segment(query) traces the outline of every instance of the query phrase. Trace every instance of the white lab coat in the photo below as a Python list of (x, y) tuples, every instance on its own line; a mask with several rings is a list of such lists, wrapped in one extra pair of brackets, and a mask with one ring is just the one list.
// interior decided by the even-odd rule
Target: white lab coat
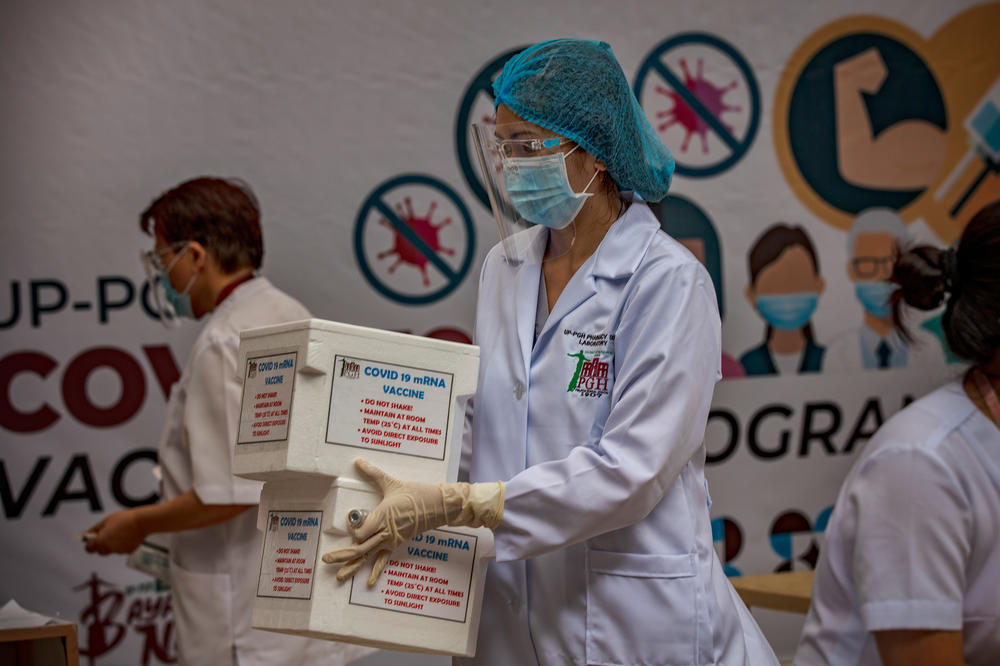
[(703, 439), (714, 384), (720, 376), (720, 324), (711, 277), (690, 253), (664, 233), (646, 205), (636, 201), (610, 229), (597, 250), (571, 278), (533, 344), (544, 230), (536, 229), (528, 261), (517, 267), (508, 264), (497, 247), (488, 256), (481, 276), (476, 328), (481, 357), (478, 391), (474, 399), (472, 456), (466, 462), (472, 481), (506, 481), (506, 499), (501, 525), (495, 530), (497, 558), (489, 567), (477, 652), (469, 664), (641, 664), (645, 666), (705, 664), (778, 664), (771, 650), (723, 573), (712, 543)]
[[(237, 371), (239, 330), (309, 318), (307, 309), (259, 276), (237, 287), (209, 317), (195, 343), (179, 380), (172, 387), (159, 452), (164, 500), (170, 500), (192, 489), (204, 504), (258, 504), (261, 484), (232, 476), (232, 464), (242, 392), (241, 373)], [(257, 510), (251, 509), (222, 524), (170, 534), (172, 604), (176, 629), (179, 663), (183, 666), (262, 665), (321, 663), (326, 666), (343, 664), (370, 651), (364, 648), (302, 638), (251, 629), (250, 624), (263, 537), (256, 527)]]
[(816, 571), (810, 609), (795, 659), (796, 666), (881, 665), (872, 632), (883, 630), (930, 629), (962, 631), (966, 663), (971, 665), (996, 666), (1000, 657), (1000, 431), (970, 400), (958, 382), (949, 383), (900, 411), (879, 430), (848, 474), (825, 532), (825, 542)]

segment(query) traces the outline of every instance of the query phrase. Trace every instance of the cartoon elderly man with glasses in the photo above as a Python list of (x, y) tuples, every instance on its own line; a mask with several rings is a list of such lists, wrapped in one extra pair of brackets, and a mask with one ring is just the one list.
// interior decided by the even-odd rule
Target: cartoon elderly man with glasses
[(913, 356), (925, 350), (921, 344), (907, 346), (893, 324), (891, 297), (897, 286), (889, 281), (898, 248), (906, 245), (908, 239), (906, 226), (896, 211), (888, 208), (873, 208), (861, 211), (848, 231), (846, 272), (855, 289), (855, 295), (862, 308), (862, 325), (858, 328), (844, 332), (831, 343), (828, 352), (831, 368), (874, 370), (905, 367), (914, 362)]

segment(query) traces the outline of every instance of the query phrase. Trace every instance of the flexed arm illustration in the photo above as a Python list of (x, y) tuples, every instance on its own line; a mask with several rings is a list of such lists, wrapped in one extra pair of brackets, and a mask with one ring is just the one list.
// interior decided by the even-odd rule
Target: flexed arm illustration
[(939, 171), (946, 147), (946, 132), (934, 124), (923, 120), (913, 119), (900, 121), (885, 129), (875, 136), (864, 98), (865, 94), (874, 95), (880, 90), (888, 75), (887, 67), (877, 48), (872, 47), (837, 64), (834, 68), (838, 168), (845, 181), (855, 186), (888, 190), (908, 190), (924, 188), (931, 184)]

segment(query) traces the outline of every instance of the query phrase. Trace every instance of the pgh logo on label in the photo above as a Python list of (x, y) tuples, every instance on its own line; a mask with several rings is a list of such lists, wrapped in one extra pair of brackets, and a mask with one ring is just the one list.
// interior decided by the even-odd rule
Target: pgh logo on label
[(360, 369), (360, 365), (358, 362), (346, 359), (342, 359), (342, 366), (340, 376), (350, 379), (356, 379), (359, 377)]
[(608, 376), (610, 363), (602, 360), (599, 356), (612, 353), (607, 351), (601, 352), (596, 352), (594, 356), (588, 359), (585, 353), (581, 350), (574, 354), (567, 354), (571, 358), (577, 358), (577, 363), (566, 392), (575, 393), (584, 397), (600, 397), (608, 392)]

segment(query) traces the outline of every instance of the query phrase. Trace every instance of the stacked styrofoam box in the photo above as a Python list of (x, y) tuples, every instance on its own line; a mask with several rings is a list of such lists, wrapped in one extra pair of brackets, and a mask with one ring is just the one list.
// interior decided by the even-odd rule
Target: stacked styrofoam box
[(258, 628), (392, 649), (468, 656), (474, 653), (487, 561), (495, 554), (490, 530), (446, 527), (428, 532), (397, 548), (375, 588), (366, 586), (370, 560), (351, 582), (341, 583), (335, 580), (336, 567), (321, 563), (321, 554), (352, 544), (345, 519), (351, 508), (369, 510), (380, 501), (379, 491), (360, 477), (352, 461), (361, 456), (397, 478), (434, 483), (457, 480), (466, 399), (474, 394), (478, 369), (478, 347), (313, 319), (245, 331), (241, 334), (240, 364), (244, 385), (234, 471), (239, 476), (264, 481), (257, 522), (265, 537), (252, 624)]

